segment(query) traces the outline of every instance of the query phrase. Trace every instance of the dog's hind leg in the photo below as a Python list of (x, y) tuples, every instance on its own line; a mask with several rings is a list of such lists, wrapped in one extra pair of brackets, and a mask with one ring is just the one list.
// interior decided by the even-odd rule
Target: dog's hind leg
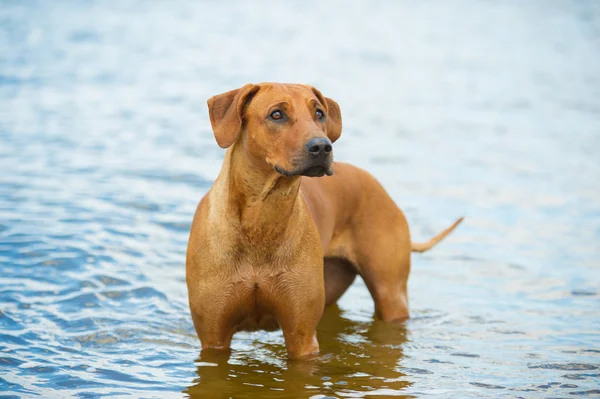
[(354, 281), (357, 274), (357, 271), (351, 263), (341, 258), (325, 258), (324, 265), (324, 276), (326, 300), (325, 305), (326, 307), (336, 303), (339, 298), (345, 293), (348, 288)]
[(375, 313), (377, 317), (385, 321), (397, 321), (409, 318), (409, 307), (407, 286), (411, 263), (411, 241), (406, 220), (402, 212), (398, 208), (394, 210), (388, 209), (387, 215), (376, 212), (371, 212), (367, 219), (372, 223), (363, 223), (354, 235), (354, 250), (357, 258), (358, 268), (370, 292), (375, 304)]

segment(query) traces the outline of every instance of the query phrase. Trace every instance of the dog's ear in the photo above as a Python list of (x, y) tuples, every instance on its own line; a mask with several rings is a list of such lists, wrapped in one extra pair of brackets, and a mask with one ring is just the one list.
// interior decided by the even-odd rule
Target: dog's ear
[(210, 119), (216, 141), (221, 148), (228, 148), (235, 142), (241, 130), (243, 121), (243, 115), (245, 106), (258, 89), (258, 85), (248, 84), (241, 88), (211, 97), (207, 101)]
[(336, 141), (340, 137), (342, 130), (342, 118), (340, 108), (337, 102), (330, 98), (326, 97), (325, 98), (328, 107), (327, 114), (327, 118), (326, 122), (327, 128), (327, 134), (332, 143)]
[(323, 106), (326, 107), (326, 123), (327, 135), (333, 144), (340, 136), (342, 131), (342, 120), (340, 108), (336, 101), (328, 97), (324, 97), (320, 91), (313, 87), (310, 87)]

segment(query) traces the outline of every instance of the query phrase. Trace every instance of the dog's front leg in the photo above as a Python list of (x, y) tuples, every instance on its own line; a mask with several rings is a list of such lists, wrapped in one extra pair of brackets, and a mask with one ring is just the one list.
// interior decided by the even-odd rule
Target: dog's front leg
[(293, 275), (286, 275), (284, 280), (278, 284), (279, 288), (272, 296), (276, 319), (283, 333), (289, 358), (293, 359), (306, 358), (319, 353), (319, 346), (316, 334), (316, 329), (323, 313), (325, 302), (325, 295), (322, 266), (312, 268), (308, 270), (299, 268), (289, 272)]

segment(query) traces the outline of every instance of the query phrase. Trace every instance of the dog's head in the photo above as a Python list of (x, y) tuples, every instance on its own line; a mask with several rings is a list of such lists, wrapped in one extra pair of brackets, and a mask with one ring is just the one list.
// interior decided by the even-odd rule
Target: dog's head
[(208, 100), (210, 119), (216, 140), (220, 147), (227, 148), (233, 145), (243, 145), (246, 152), (252, 160), (285, 176), (295, 176), (302, 175), (316, 177), (333, 174), (332, 164), (333, 160), (332, 145), (340, 136), (342, 127), (341, 113), (338, 104), (333, 100), (324, 96), (316, 89), (310, 86), (293, 84), (262, 83), (257, 85), (248, 84), (239, 89), (233, 90), (213, 97)]

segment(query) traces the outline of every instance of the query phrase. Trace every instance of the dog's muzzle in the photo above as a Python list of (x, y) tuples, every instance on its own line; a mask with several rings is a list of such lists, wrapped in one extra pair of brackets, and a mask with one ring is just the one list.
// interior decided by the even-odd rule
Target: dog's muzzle
[(274, 167), (277, 172), (285, 176), (299, 176), (320, 177), (324, 175), (332, 176), (333, 172), (332, 166), (333, 162), (332, 145), (330, 139), (320, 137), (318, 138), (314, 138), (308, 141), (305, 146), (305, 153), (299, 165), (295, 167), (293, 171), (288, 171), (276, 166)]

